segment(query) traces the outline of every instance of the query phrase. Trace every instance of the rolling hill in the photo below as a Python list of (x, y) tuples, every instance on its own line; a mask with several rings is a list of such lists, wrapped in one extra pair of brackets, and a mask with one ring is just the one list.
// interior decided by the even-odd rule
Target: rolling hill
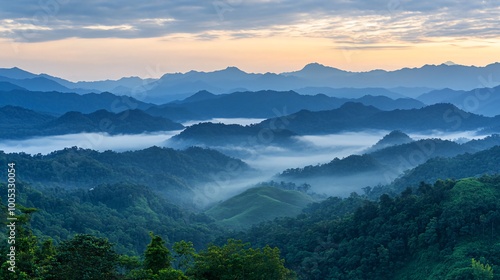
[(207, 215), (212, 217), (216, 220), (218, 224), (231, 229), (244, 229), (261, 222), (273, 220), (278, 217), (291, 217), (300, 214), (305, 207), (314, 201), (311, 197), (301, 192), (290, 190), (284, 190), (274, 187), (258, 187), (249, 189), (244, 192), (218, 204), (205, 211)]

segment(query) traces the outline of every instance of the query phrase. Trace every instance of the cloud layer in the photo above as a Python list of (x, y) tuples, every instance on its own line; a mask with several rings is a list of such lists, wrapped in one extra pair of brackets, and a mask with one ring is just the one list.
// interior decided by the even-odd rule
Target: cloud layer
[(318, 38), (329, 38), (342, 48), (363, 48), (372, 47), (399, 48), (407, 44), (437, 42), (442, 40), (470, 38), (485, 40), (498, 38), (500, 34), (497, 24), (500, 17), (500, 0), (470, 1), (427, 1), (393, 0), (352, 1), (338, 0), (329, 1), (309, 0), (300, 1), (290, 0), (225, 0), (203, 1), (186, 0), (182, 1), (134, 1), (130, 0), (118, 1), (91, 0), (87, 1), (55, 0), (22, 0), (3, 3), (0, 13), (0, 36), (18, 41), (32, 42), (58, 40), (69, 38), (144, 38), (182, 36), (190, 36), (199, 40), (211, 40), (222, 37), (233, 39), (253, 37), (290, 36)]

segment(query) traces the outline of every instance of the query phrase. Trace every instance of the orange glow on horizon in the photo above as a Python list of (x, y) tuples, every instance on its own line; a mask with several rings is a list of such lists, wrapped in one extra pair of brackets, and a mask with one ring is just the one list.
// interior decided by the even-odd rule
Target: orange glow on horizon
[(235, 66), (246, 72), (262, 73), (269, 72), (279, 73), (299, 70), (308, 63), (315, 62), (349, 71), (367, 71), (375, 69), (394, 70), (406, 67), (420, 67), (425, 64), (440, 64), (450, 60), (458, 64), (482, 66), (499, 61), (500, 41), (467, 41), (451, 44), (444, 42), (435, 42), (410, 45), (396, 42), (388, 46), (382, 45), (351, 45), (347, 47), (337, 44), (329, 39), (279, 36), (273, 37), (257, 37), (237, 39), (222, 36), (209, 40), (199, 40), (188, 34), (178, 34), (167, 37), (142, 39), (82, 39), (74, 38), (56, 41), (33, 43), (14, 43), (6, 40), (0, 41), (0, 67), (5, 68), (15, 66), (36, 73), (46, 73), (73, 81), (113, 79), (129, 76), (139, 76), (143, 78), (157, 78), (166, 73), (194, 71), (211, 71), (223, 69), (229, 66)]

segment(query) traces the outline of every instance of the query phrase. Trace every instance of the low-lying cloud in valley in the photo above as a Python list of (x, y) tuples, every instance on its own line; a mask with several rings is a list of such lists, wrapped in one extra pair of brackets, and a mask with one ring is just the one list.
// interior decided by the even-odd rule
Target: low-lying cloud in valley
[(163, 132), (147, 134), (129, 135), (111, 135), (103, 133), (88, 133), (72, 134), (55, 136), (39, 137), (21, 140), (6, 140), (0, 141), (0, 150), (8, 153), (23, 152), (29, 154), (47, 154), (57, 150), (76, 146), (81, 148), (90, 149), (101, 151), (110, 150), (117, 151), (138, 150), (148, 148), (152, 146), (161, 146), (162, 142), (180, 132), (178, 131)]

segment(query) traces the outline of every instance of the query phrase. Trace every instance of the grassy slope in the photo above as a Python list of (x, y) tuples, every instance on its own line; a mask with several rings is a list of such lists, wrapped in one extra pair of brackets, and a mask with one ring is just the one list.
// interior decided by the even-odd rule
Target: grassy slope
[(275, 187), (259, 187), (250, 189), (219, 204), (206, 211), (206, 214), (213, 217), (222, 225), (230, 228), (239, 229), (245, 228), (263, 221), (272, 220), (277, 217), (291, 216), (295, 216), (301, 213), (302, 209), (309, 204), (313, 202), (312, 198), (303, 193), (296, 191), (283, 190)]
[[(447, 252), (440, 251), (437, 247), (418, 252), (413, 258), (393, 274), (393, 279), (423, 280), (440, 279), (458, 279), (455, 274), (461, 271), (470, 269), (472, 258), (480, 259), (484, 262), (488, 262), (487, 256), (475, 256), (477, 252), (481, 251), (500, 250), (500, 236), (496, 233), (488, 234), (490, 229), (477, 229), (477, 231), (484, 234), (481, 239), (475, 238), (468, 238), (460, 241), (451, 251)], [(460, 211), (467, 212), (472, 205), (495, 203), (500, 197), (500, 189), (490, 185), (479, 182), (473, 178), (469, 179), (464, 179), (457, 183), (451, 191), (451, 197), (445, 202), (447, 210), (453, 212)]]

